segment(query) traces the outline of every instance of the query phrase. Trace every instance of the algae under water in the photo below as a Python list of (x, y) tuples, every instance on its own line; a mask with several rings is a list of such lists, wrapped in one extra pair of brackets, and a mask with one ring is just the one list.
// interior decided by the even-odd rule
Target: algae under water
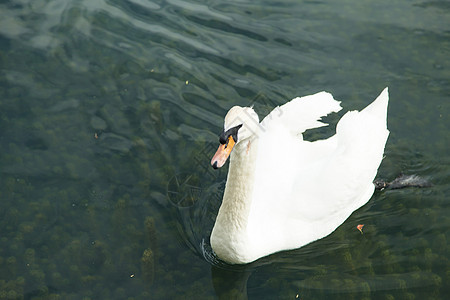
[[(450, 104), (450, 40), (449, 27), (450, 7), (446, 1), (367, 1), (345, 0), (338, 3), (314, 1), (148, 1), (144, 0), (70, 1), (20, 1), (0, 2), (0, 299), (413, 299), (443, 299), (450, 294), (449, 200), (450, 192), (449, 120)], [(345, 110), (362, 109), (387, 85), (390, 89), (388, 125), (391, 132), (378, 177), (391, 181), (401, 174), (422, 176), (432, 182), (432, 187), (377, 191), (367, 205), (358, 210), (331, 235), (300, 249), (275, 254), (246, 266), (227, 266), (215, 261), (208, 249), (209, 236), (222, 196), (226, 170), (213, 171), (208, 164), (216, 148), (225, 113), (232, 105), (253, 105), (262, 118), (270, 109), (295, 97), (326, 90), (342, 101)], [(307, 134), (312, 140), (331, 134), (339, 115), (326, 117), (332, 125)], [(355, 227), (365, 223), (363, 235)]]

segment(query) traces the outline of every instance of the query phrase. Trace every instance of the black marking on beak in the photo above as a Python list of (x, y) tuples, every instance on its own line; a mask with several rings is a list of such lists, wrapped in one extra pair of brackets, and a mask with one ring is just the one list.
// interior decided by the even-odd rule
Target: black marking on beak
[(218, 169), (217, 162), (216, 160), (212, 166), (214, 169)]
[(226, 131), (223, 131), (219, 136), (219, 142), (222, 144), (227, 144), (228, 142), (228, 137), (231, 136), (232, 136), (236, 144), (238, 140), (238, 130), (244, 125), (242, 124), (241, 124), (234, 127), (233, 127)]

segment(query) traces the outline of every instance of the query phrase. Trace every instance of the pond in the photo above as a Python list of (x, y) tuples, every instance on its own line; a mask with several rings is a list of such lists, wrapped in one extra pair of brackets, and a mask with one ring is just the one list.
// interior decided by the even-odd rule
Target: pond
[[(450, 6), (447, 1), (416, 0), (408, 1), (288, 1), (98, 0), (70, 1), (55, 0), (0, 0), (0, 299), (443, 299), (450, 294), (450, 152)], [(234, 105), (253, 105), (261, 119), (276, 106), (295, 98), (325, 90), (342, 102), (343, 112), (326, 117), (331, 127), (310, 134), (310, 139), (332, 134), (336, 123), (345, 111), (364, 108), (388, 85), (390, 94), (388, 125), (390, 134), (377, 178), (392, 180), (401, 174), (416, 175), (432, 183), (431, 187), (376, 191), (368, 203), (353, 213), (333, 234), (296, 250), (280, 252), (244, 266), (229, 266), (214, 258), (208, 241), (222, 197), (228, 166), (216, 171), (208, 164), (217, 147), (225, 113)], [(365, 224), (362, 235), (355, 226)]]

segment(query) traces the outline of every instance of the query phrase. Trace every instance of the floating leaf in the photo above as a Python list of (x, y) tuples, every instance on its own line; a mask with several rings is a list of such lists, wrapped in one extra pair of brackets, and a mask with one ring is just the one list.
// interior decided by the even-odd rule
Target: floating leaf
[(360, 224), (355, 227), (362, 233), (360, 234), (363, 234), (363, 230), (362, 230), (364, 226), (364, 224)]

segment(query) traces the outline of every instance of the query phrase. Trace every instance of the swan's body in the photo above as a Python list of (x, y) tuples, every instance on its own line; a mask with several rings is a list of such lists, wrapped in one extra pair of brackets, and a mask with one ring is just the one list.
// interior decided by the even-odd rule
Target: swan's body
[(374, 186), (373, 182), (382, 159), (386, 141), (389, 134), (386, 123), (387, 115), (388, 94), (387, 87), (373, 103), (360, 112), (356, 111), (347, 112), (338, 123), (335, 135), (327, 139), (313, 142), (303, 141), (302, 134), (305, 130), (327, 125), (318, 121), (323, 116), (341, 109), (339, 102), (333, 99), (332, 95), (324, 92), (313, 95), (295, 99), (280, 107), (275, 108), (261, 123), (252, 108), (233, 107), (226, 116), (224, 132), (221, 137), (222, 145), (211, 161), (215, 168), (222, 166), (231, 151), (228, 176), (222, 203), (210, 239), (212, 248), (218, 257), (226, 262), (234, 264), (251, 262), (259, 258), (279, 251), (298, 248), (330, 234), (356, 210), (367, 202), (373, 194)]

